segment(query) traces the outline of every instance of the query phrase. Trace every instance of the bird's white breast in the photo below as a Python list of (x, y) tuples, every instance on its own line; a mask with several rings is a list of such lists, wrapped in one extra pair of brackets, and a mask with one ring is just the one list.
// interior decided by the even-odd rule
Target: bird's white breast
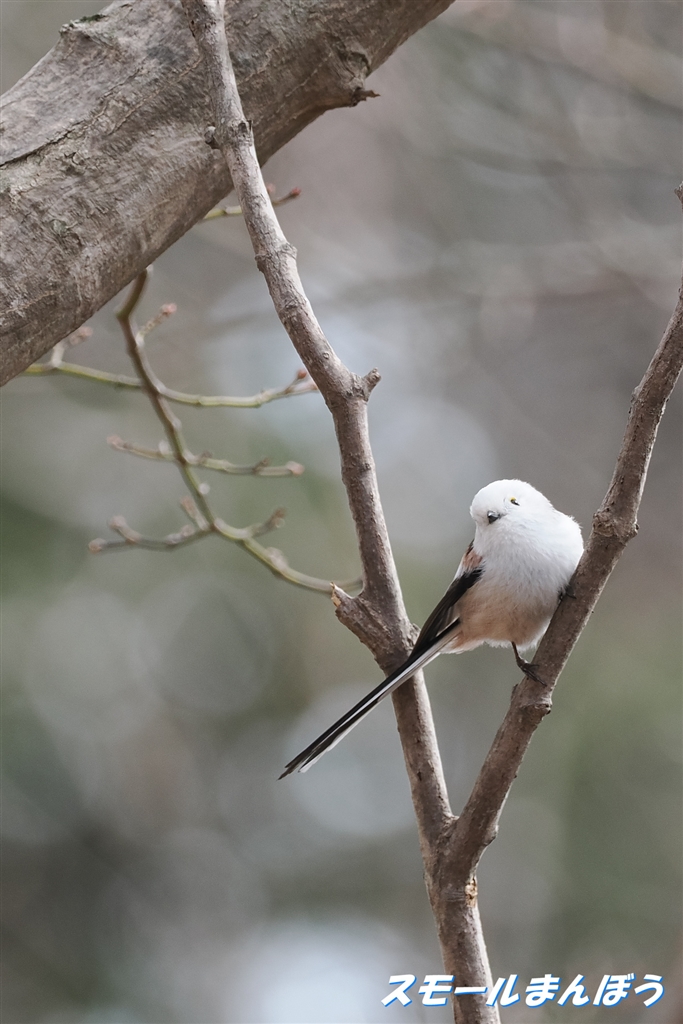
[(575, 521), (550, 507), (538, 516), (508, 516), (495, 523), (477, 527), (473, 549), (482, 559), (483, 572), (481, 578), (462, 598), (457, 609), (461, 624), (454, 646), (458, 650), (467, 650), (486, 642), (496, 645), (513, 642), (522, 648), (536, 643), (545, 630), (558, 602), (560, 594), (570, 580), (583, 551), (580, 529)]

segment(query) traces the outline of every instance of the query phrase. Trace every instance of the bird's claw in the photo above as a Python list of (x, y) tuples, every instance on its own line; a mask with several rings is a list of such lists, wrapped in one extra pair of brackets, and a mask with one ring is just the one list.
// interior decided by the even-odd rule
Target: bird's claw
[(545, 680), (541, 677), (535, 664), (526, 661), (520, 656), (515, 644), (512, 644), (514, 654), (517, 666), (524, 674), (528, 678), (542, 686), (547, 687)]

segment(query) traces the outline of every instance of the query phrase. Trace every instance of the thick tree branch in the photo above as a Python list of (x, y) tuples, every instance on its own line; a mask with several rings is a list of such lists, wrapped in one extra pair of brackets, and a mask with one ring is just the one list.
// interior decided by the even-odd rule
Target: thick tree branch
[[(2, 285), (0, 384), (22, 371), (70, 333), (139, 274), (231, 190), (231, 180), (223, 158), (203, 143), (203, 131), (211, 119), (203, 70), (179, 0), (117, 0), (95, 17), (78, 19), (63, 28), (59, 44), (2, 98), (0, 153), (0, 216), (3, 228), (0, 270)], [(317, 116), (334, 107), (352, 106), (366, 98), (365, 80), (405, 39), (445, 9), (451, 0), (248, 0), (229, 0), (231, 46), (247, 115), (253, 123), (260, 161), (264, 162)]]

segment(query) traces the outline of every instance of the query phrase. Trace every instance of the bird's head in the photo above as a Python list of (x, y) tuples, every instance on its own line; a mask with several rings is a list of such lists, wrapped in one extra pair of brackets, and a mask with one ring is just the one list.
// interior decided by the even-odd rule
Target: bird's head
[(495, 526), (499, 521), (517, 519), (524, 521), (546, 515), (554, 509), (547, 498), (529, 484), (520, 480), (500, 480), (491, 483), (476, 493), (470, 508), (470, 513), (478, 527), (486, 528)]

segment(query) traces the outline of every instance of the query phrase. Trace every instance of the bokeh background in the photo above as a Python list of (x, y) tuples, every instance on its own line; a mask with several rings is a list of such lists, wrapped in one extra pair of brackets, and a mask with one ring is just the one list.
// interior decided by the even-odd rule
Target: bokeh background
[[(144, 396), (67, 378), (23, 378), (3, 389), (3, 814), (4, 950), (3, 1021), (49, 1024), (279, 1024), (448, 1021), (450, 1010), (381, 1007), (391, 973), (439, 973), (442, 968), (423, 883), (416, 832), (391, 707), (383, 706), (307, 775), (276, 781), (283, 764), (381, 677), (369, 654), (336, 622), (329, 599), (279, 582), (245, 553), (216, 538), (171, 554), (131, 550), (95, 556), (86, 547), (114, 514), (158, 537), (182, 526), (182, 482), (172, 466), (142, 461), (107, 448), (108, 434), (154, 446), (162, 435)], [(383, 376), (370, 404), (372, 435), (387, 518), (411, 618), (419, 624), (444, 591), (473, 529), (467, 509), (476, 489), (499, 476), (527, 478), (587, 529), (612, 474), (630, 399), (674, 307), (680, 272), (681, 26), (679, 2), (462, 1), (404, 46), (369, 82), (381, 98), (321, 117), (269, 163), (266, 174), (280, 193), (299, 185), (303, 195), (279, 211), (316, 311), (339, 354), (358, 373), (378, 365)], [(662, 424), (644, 496), (640, 524), (560, 682), (553, 713), (537, 733), (479, 873), (482, 915), (494, 976), (585, 975), (591, 996), (604, 973), (663, 973), (668, 993), (649, 1011), (633, 994), (617, 1008), (510, 1007), (504, 1021), (680, 1022), (681, 710), (681, 409), (679, 389)], [(270, 305), (240, 219), (199, 225), (158, 261), (142, 317), (173, 301), (179, 311), (148, 339), (152, 364), (170, 387), (207, 393), (247, 394), (289, 382), (299, 365)], [(253, 410), (183, 411), (190, 446), (238, 462), (295, 459), (306, 474), (294, 479), (208, 478), (214, 508), (235, 526), (261, 521), (280, 504), (289, 514), (274, 540), (298, 569), (326, 578), (352, 578), (359, 569), (330, 421), (319, 395), (304, 395)], [(506, 652), (487, 649), (431, 666), (428, 679), (454, 810), (463, 806), (519, 673)], [(61, 22), (98, 10), (98, 2), (2, 0), (2, 85), (6, 89), (54, 44)], [(92, 319), (93, 337), (72, 354), (79, 363), (130, 373), (111, 305)]]

